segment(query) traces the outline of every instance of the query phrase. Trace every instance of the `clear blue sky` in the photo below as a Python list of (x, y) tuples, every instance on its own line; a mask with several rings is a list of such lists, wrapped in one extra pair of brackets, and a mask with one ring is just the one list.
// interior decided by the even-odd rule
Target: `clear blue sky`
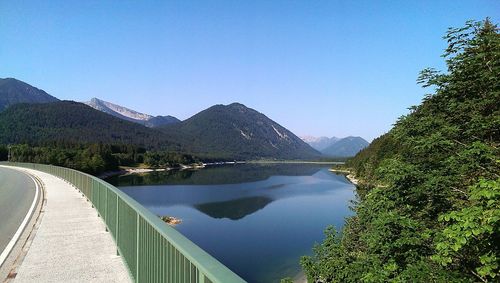
[(212, 105), (240, 102), (261, 112), (299, 135), (336, 136), (358, 135), (370, 140), (387, 131), (399, 116), (407, 112), (406, 108), (419, 103), (425, 92), (415, 82), (419, 71), (426, 67), (444, 68), (441, 55), (446, 45), (442, 37), (449, 26), (462, 26), (467, 19), (481, 20), (489, 15), (497, 24), (500, 17), (500, 1), (289, 1), (9, 1), (1, 0), (0, 5), (0, 77), (13, 77), (27, 82), (61, 99), (84, 101), (97, 97), (146, 113), (172, 115), (184, 119)]

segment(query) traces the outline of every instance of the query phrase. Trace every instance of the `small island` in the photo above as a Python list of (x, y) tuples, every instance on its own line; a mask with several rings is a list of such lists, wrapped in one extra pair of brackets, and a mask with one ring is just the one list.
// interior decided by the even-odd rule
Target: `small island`
[(181, 223), (182, 221), (183, 220), (170, 216), (160, 216), (160, 217), (163, 221), (169, 225), (174, 226)]

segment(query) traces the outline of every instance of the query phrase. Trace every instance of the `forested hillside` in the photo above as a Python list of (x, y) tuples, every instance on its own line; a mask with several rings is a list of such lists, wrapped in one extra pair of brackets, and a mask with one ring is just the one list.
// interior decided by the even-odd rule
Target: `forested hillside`
[(165, 124), (169, 118), (158, 116), (150, 119), (145, 123), (160, 123), (161, 127), (151, 128), (104, 113), (82, 103), (67, 101), (60, 101), (43, 104), (21, 104), (13, 105), (0, 113), (0, 145), (15, 144), (25, 144), (36, 146), (60, 147), (64, 148), (99, 143), (110, 145), (129, 145), (142, 147), (148, 150), (162, 151), (162, 156), (157, 162), (166, 163), (165, 156), (173, 153), (195, 155), (207, 161), (214, 160), (242, 160), (266, 158), (275, 159), (304, 159), (319, 158), (319, 153), (282, 126), (256, 111), (236, 103), (227, 106), (219, 105), (211, 107), (182, 122)]
[[(121, 165), (131, 166), (140, 163), (145, 163), (150, 166), (167, 166), (174, 167), (182, 163), (189, 164), (193, 157), (182, 153), (182, 147), (174, 142), (170, 142), (166, 136), (159, 131), (103, 113), (81, 103), (65, 101), (37, 104), (19, 104), (11, 106), (0, 114), (0, 160), (7, 160), (10, 151), (10, 161), (42, 163), (72, 168), (93, 174), (100, 174), (106, 171), (115, 170)], [(10, 144), (10, 150), (5, 146)]]
[(96, 110), (84, 104), (70, 101), (57, 102), (41, 104), (22, 104), (14, 105), (0, 113), (0, 144), (20, 144), (24, 143), (34, 145), (56, 145), (92, 143), (123, 144), (141, 146), (146, 148), (179, 150), (180, 146), (170, 140), (161, 132), (138, 124), (120, 119)]
[(227, 105), (216, 105), (200, 112), (188, 119), (179, 123), (165, 126), (159, 128), (172, 140), (179, 142), (190, 152), (198, 156), (208, 158), (221, 158), (242, 160), (268, 158), (275, 159), (308, 159), (319, 158), (320, 153), (315, 150), (287, 129), (255, 110), (238, 103)]
[(84, 104), (70, 101), (60, 101), (43, 104), (21, 104), (13, 105), (0, 113), (0, 160), (7, 160), (6, 145), (11, 145), (11, 161), (45, 163), (68, 167), (94, 174), (117, 169), (119, 165), (131, 166), (141, 162), (152, 167), (176, 167), (182, 164), (189, 164), (202, 161), (266, 158), (306, 158), (320, 155), (317, 152), (287, 130), (256, 111), (237, 104), (230, 106), (215, 106), (198, 114), (179, 127), (169, 127), (162, 130), (150, 128), (103, 113)]
[(449, 29), (444, 39), (449, 43), (444, 55), (448, 69), (444, 74), (432, 69), (424, 69), (417, 81), (431, 90), (419, 106), (411, 108), (411, 113), (400, 118), (391, 131), (375, 140), (347, 164), (363, 182), (358, 188), (359, 201), (354, 208), (356, 215), (348, 219), (342, 233), (335, 232), (333, 228), (327, 229), (325, 242), (314, 248), (314, 256), (303, 258), (301, 262), (310, 282), (388, 282), (500, 282), (500, 154), (498, 149), (500, 141), (500, 39), (497, 26), (486, 20), (479, 23), (470, 21), (462, 28)]

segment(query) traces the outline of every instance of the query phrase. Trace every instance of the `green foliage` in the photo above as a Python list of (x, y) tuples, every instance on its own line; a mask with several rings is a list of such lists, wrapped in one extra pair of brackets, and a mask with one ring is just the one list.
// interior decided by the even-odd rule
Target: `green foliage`
[(485, 281), (489, 278), (496, 278), (500, 273), (500, 231), (500, 179), (494, 180), (488, 180), (482, 179), (470, 188), (469, 205), (461, 210), (449, 212), (440, 216), (438, 219), (446, 224), (446, 228), (441, 231), (436, 239), (436, 254), (432, 256), (433, 260), (445, 266), (454, 265), (466, 267), (477, 275), (481, 280)]
[(165, 152), (157, 151), (155, 152), (147, 152), (144, 156), (144, 161), (148, 166), (156, 168), (159, 167), (166, 167), (173, 168), (178, 167), (182, 164), (183, 165), (192, 164), (200, 161), (191, 155), (174, 152)]
[(314, 247), (314, 257), (302, 257), (301, 264), (307, 277), (308, 282), (314, 282), (319, 279), (323, 282), (355, 282), (361, 278), (356, 276), (355, 272), (351, 273), (343, 266), (349, 266), (350, 262), (350, 258), (341, 242), (341, 237), (332, 225), (325, 230), (325, 238), (323, 243)]
[(92, 174), (96, 175), (108, 170), (114, 170), (118, 168), (118, 160), (112, 155), (111, 146), (100, 144), (93, 144), (91, 145), (68, 148), (56, 147), (31, 147), (27, 145), (15, 145), (11, 146), (11, 156), (10, 161), (19, 162), (26, 162), (56, 165), (75, 169)]
[[(76, 145), (65, 147), (61, 145), (53, 147), (34, 147), (24, 144), (11, 146), (11, 156), (10, 161), (49, 164), (71, 168), (95, 175), (98, 175), (106, 171), (116, 170), (121, 166), (134, 166), (139, 163), (144, 163), (151, 167), (178, 167), (182, 164), (191, 164), (199, 161), (190, 155), (172, 152), (151, 151), (147, 151), (143, 148), (130, 145), (113, 145), (98, 143), (100, 144)], [(4, 146), (0, 146), (0, 159), (2, 156)], [(7, 158), (6, 151), (5, 153), (5, 161)]]
[(445, 37), (449, 45), (444, 55), (449, 71), (443, 74), (431, 68), (422, 71), (417, 81), (425, 87), (432, 86), (435, 91), (425, 96), (420, 106), (410, 108), (411, 113), (400, 118), (392, 130), (374, 141), (347, 164), (364, 183), (358, 188), (359, 202), (354, 208), (356, 215), (347, 221), (341, 236), (328, 230), (326, 241), (314, 249), (314, 256), (302, 259), (302, 264), (310, 281), (319, 280), (327, 282), (383, 282), (387, 281), (404, 282), (467, 282), (482, 281), (487, 282), (500, 280), (499, 180), (500, 102), (500, 36), (496, 27), (487, 20), (481, 23), (467, 22), (464, 28), (450, 29)]
[(376, 174), (376, 170), (382, 160), (389, 158), (395, 155), (399, 149), (399, 145), (394, 139), (392, 133), (387, 133), (373, 140), (369, 146), (362, 150), (353, 158), (347, 161), (346, 165), (354, 170), (359, 176), (363, 176), (364, 182), (370, 184), (376, 183), (381, 178)]

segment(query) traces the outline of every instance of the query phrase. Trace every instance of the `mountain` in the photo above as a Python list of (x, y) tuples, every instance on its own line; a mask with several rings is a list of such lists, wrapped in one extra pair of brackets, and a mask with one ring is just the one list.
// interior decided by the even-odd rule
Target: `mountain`
[(369, 144), (367, 141), (360, 137), (352, 137), (340, 138), (334, 137), (330, 138), (326, 137), (321, 137), (305, 136), (300, 138), (309, 144), (310, 146), (319, 151), (324, 155), (334, 157), (351, 157), (355, 156), (355, 155)]
[(148, 127), (156, 127), (169, 124), (176, 123), (180, 122), (180, 120), (172, 116), (154, 116), (147, 114), (141, 113), (131, 109), (96, 98), (93, 98), (89, 101), (84, 103), (93, 108), (102, 112), (112, 115), (121, 119), (137, 123), (144, 125)]
[(317, 157), (321, 154), (311, 147), (287, 129), (255, 110), (238, 103), (227, 105), (215, 105), (201, 112), (182, 122), (161, 127), (164, 132), (173, 140), (180, 142), (191, 152), (198, 156), (205, 157), (222, 157), (236, 159), (309, 159)]
[[(190, 153), (206, 159), (238, 159), (242, 160), (255, 159), (312, 159), (322, 155), (292, 133), (263, 114), (237, 103), (229, 105), (216, 105), (205, 110), (182, 122), (172, 116), (159, 116), (155, 117), (95, 98), (85, 104), (71, 101), (59, 101), (45, 92), (15, 79), (3, 79), (0, 83), (0, 97), (4, 111), (0, 112), (0, 144), (11, 144), (26, 143), (34, 145), (50, 145), (94, 143), (121, 144), (130, 144), (153, 149)], [(18, 104), (22, 102), (38, 104)]]
[(300, 138), (307, 143), (312, 147), (320, 152), (326, 148), (339, 140), (339, 138), (335, 137), (330, 138), (326, 137), (325, 137), (304, 136)]
[(177, 118), (169, 115), (165, 116), (156, 116), (151, 118), (144, 123), (145, 126), (153, 128), (158, 127), (165, 125), (178, 123), (181, 121)]
[(37, 145), (94, 143), (130, 144), (152, 148), (172, 149), (176, 151), (180, 147), (171, 141), (161, 132), (138, 124), (120, 119), (94, 109), (84, 104), (70, 101), (61, 101), (52, 103), (36, 104), (22, 104), (14, 105), (0, 113), (0, 144), (18, 143), (27, 143)]
[(11, 78), (6, 78), (4, 79), (0, 79), (0, 111), (4, 110), (8, 107), (15, 104), (24, 103), (45, 103), (58, 101), (58, 99), (50, 95), (44, 91), (30, 85), (21, 81)]
[(324, 149), (321, 152), (323, 155), (335, 157), (352, 157), (356, 155), (360, 151), (369, 145), (367, 141), (360, 137), (354, 137), (350, 136), (345, 138), (340, 139)]

